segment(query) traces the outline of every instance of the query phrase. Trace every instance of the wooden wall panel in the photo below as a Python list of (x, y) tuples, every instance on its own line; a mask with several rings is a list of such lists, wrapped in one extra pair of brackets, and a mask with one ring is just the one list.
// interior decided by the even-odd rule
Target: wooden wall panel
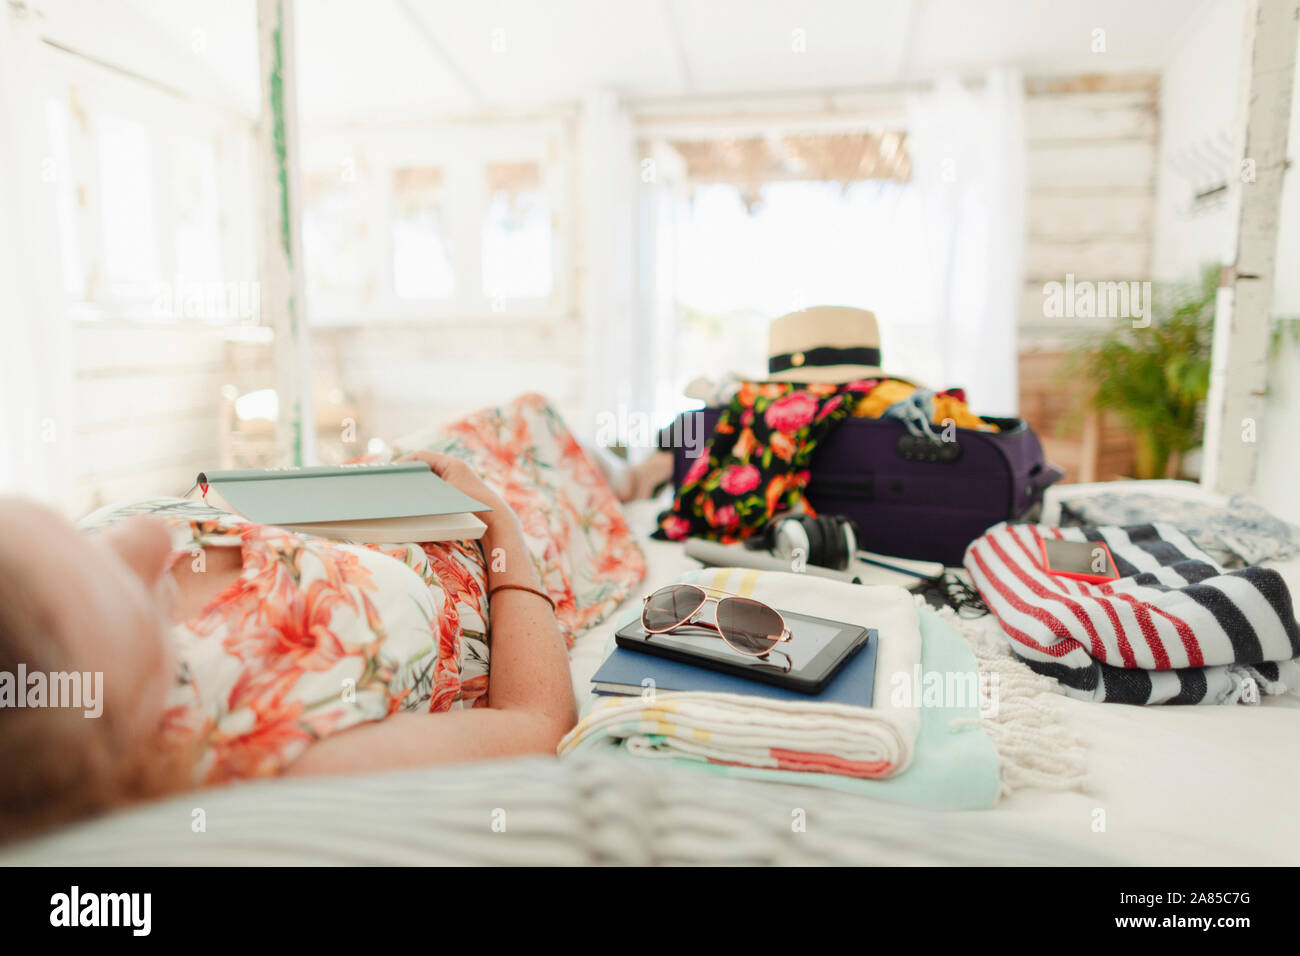
[(70, 505), (75, 514), (83, 513), (122, 497), (155, 494), (179, 494), (186, 490), (201, 462), (215, 462), (219, 447), (218, 421), (221, 386), (226, 379), (223, 352), (225, 331), (211, 326), (114, 323), (76, 323), (70, 337), (74, 366), (76, 455), (75, 500)]
[(1085, 415), (1079, 407), (1085, 385), (1064, 374), (1065, 353), (1088, 334), (1107, 328), (1113, 319), (1045, 315), (1044, 284), (1074, 275), (1076, 280), (1096, 282), (1150, 280), (1158, 127), (1158, 77), (1137, 73), (1129, 76), (1031, 79), (1027, 82), (1026, 122), (1028, 185), (1024, 289), (1019, 314), (1021, 413), (1041, 435), (1048, 458), (1067, 469), (1067, 480), (1105, 480), (1131, 472), (1133, 439), (1112, 416)]
[(1149, 74), (1032, 78), (1027, 81), (1026, 122), (1028, 185), (1025, 285), (1020, 314), (1020, 351), (1069, 349), (1080, 332), (1106, 327), (1108, 320), (1070, 317), (1052, 318), (1044, 315), (1044, 284), (1051, 281), (1064, 282), (1067, 274), (1093, 282), (1145, 280), (1150, 278), (1158, 128), (1158, 77)]

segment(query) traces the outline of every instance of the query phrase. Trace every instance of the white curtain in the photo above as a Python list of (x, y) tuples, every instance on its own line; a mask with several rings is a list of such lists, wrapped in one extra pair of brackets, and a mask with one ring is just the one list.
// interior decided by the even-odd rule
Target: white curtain
[(975, 410), (982, 414), (1014, 415), (1018, 406), (1017, 357), (1017, 324), (1023, 281), (1025, 214), (1025, 144), (1023, 114), (1023, 81), (1017, 70), (990, 71), (982, 84), (968, 89), (955, 78), (942, 79), (931, 91), (910, 98), (907, 124), (914, 182), (924, 195), (925, 241), (930, 280), (918, 293), (924, 318), (918, 325), (931, 328), (941, 371), (941, 387), (963, 385)]
[(582, 206), (582, 246), (583, 306), (587, 347), (583, 367), (574, 371), (585, 378), (584, 422), (580, 429), (589, 437), (609, 438), (604, 425), (610, 421), (625, 422), (653, 407), (653, 370), (645, 341), (647, 324), (637, 321), (636, 230), (640, 180), (633, 125), (625, 107), (614, 93), (601, 92), (584, 99), (580, 129), (579, 190)]

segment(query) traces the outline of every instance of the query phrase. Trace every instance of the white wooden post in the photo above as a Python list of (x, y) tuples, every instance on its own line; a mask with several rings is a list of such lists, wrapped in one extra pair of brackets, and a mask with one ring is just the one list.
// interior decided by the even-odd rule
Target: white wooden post
[(606, 415), (622, 421), (621, 409), (638, 412), (648, 411), (644, 385), (631, 368), (644, 354), (633, 313), (635, 307), (634, 246), (639, 180), (634, 141), (628, 112), (616, 94), (603, 90), (588, 95), (583, 101), (579, 157), (581, 181), (582, 228), (581, 270), (587, 341), (587, 369), (583, 434), (592, 436)]
[(302, 465), (315, 462), (315, 421), (312, 398), (311, 351), (305, 308), (305, 288), (300, 221), (301, 193), (299, 171), (293, 0), (257, 0), (261, 110), (258, 137), (260, 188), (260, 302), (274, 332), (274, 358), (279, 412), (276, 427), (277, 464)]
[(1287, 151), (1300, 0), (1256, 0), (1244, 37), (1238, 101), (1238, 145), (1240, 162), (1235, 186), (1240, 196), (1233, 266), (1226, 270), (1216, 309), (1210, 390), (1207, 403), (1204, 484), (1221, 493), (1250, 492), (1254, 486), (1258, 454), (1257, 431), (1263, 413), (1271, 333), (1278, 223)]

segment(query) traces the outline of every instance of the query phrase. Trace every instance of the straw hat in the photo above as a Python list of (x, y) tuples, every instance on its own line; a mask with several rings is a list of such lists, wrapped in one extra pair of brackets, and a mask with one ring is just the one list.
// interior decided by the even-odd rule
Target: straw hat
[(839, 384), (882, 375), (879, 328), (873, 312), (849, 307), (817, 306), (786, 314), (772, 321), (769, 330), (769, 380), (798, 383), (830, 383)]

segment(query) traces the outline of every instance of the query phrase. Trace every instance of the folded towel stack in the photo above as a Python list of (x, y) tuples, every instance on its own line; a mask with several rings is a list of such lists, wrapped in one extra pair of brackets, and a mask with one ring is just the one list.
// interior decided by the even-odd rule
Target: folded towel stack
[(863, 708), (834, 703), (776, 700), (768, 697), (700, 692), (661, 692), (650, 698), (599, 698), (559, 746), (562, 754), (599, 740), (625, 741), (628, 752), (643, 757), (678, 758), (725, 765), (833, 774), (866, 779), (884, 779), (906, 768), (912, 760), (921, 714), (913, 699), (892, 692), (919, 670), (922, 644), (918, 611), (910, 594), (900, 587), (861, 587), (797, 574), (739, 569), (708, 569), (681, 579), (754, 598), (777, 608), (854, 623), (877, 630), (879, 641), (872, 708)]

